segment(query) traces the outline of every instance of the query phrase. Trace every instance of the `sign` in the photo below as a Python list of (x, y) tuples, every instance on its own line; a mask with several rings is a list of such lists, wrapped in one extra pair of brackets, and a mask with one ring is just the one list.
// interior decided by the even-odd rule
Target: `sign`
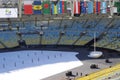
[(17, 18), (18, 16), (18, 9), (16, 8), (0, 8), (0, 18)]

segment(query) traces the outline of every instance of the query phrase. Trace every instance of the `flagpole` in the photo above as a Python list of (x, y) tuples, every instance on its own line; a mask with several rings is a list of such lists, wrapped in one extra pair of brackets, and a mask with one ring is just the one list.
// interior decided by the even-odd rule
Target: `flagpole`
[(110, 10), (110, 16), (113, 16), (113, 6), (111, 2), (111, 0), (109, 0)]
[(96, 32), (94, 30), (94, 51), (96, 51)]
[(19, 14), (19, 18), (23, 17), (22, 16), (22, 0), (18, 0), (18, 8), (19, 12), (18, 10)]
[(71, 0), (71, 10), (72, 8), (71, 12), (71, 16), (74, 16), (74, 0)]

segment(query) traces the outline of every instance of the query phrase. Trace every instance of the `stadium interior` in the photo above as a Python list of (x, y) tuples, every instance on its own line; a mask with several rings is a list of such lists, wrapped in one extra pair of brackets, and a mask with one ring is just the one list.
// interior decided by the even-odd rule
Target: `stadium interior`
[[(111, 15), (111, 13), (103, 14), (81, 14), (79, 17), (71, 16), (71, 13), (65, 13), (63, 14), (49, 14), (43, 15), (45, 14), (39, 15), (26, 15), (22, 14), (22, 15), (18, 14), (20, 18), (4, 18), (0, 19), (0, 52), (22, 51), (23, 50), (39, 50), (56, 51), (75, 52), (79, 52), (77, 53), (76, 58), (83, 62), (83, 65), (60, 73), (52, 76), (47, 77), (41, 80), (119, 80), (120, 78), (120, 69), (119, 65), (120, 57), (120, 18), (119, 14)], [(8, 2), (4, 2), (7, 0), (1, 0), (0, 4), (2, 8), (7, 6), (8, 7), (18, 7), (17, 1), (9, 0), (6, 1)], [(100, 58), (92, 59), (94, 58), (89, 58), (88, 56), (91, 51), (94, 51), (95, 46), (97, 51), (101, 51), (103, 54)], [(96, 34), (96, 36), (94, 39), (94, 34)]]

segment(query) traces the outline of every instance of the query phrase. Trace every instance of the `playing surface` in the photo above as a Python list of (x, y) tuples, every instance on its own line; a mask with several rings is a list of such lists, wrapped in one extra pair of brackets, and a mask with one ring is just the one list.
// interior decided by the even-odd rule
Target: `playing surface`
[(84, 64), (79, 60), (77, 59), (76, 54), (79, 54), (76, 52), (70, 52), (54, 51), (35, 51), (31, 50), (33, 51), (28, 50), (30, 51), (26, 50), (28, 51), (23, 51), (9, 52), (1, 53), (0, 56), (0, 80), (40, 80), (54, 75), (68, 70), (82, 65)]

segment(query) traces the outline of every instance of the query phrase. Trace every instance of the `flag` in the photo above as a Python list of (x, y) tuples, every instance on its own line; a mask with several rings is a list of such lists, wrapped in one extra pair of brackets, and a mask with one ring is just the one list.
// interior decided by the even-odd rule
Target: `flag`
[(101, 2), (99, 1), (97, 1), (96, 5), (97, 3), (96, 7), (97, 5), (96, 9), (96, 13), (99, 14), (100, 14), (101, 10), (100, 7), (101, 9), (100, 5), (101, 7)]
[(34, 1), (33, 6), (33, 13), (36, 14), (41, 14), (42, 6), (41, 5), (41, 1)]
[(58, 5), (56, 1), (52, 2), (52, 14), (58, 14)]
[(103, 14), (107, 13), (107, 2), (101, 2), (101, 13)]
[(117, 12), (120, 13), (120, 2), (115, 2), (114, 6), (117, 7)]
[(94, 1), (94, 12), (96, 15), (96, 1)]
[(93, 13), (93, 2), (92, 1), (88, 1), (87, 5), (88, 3), (88, 7), (87, 12), (89, 14)]
[(44, 14), (50, 14), (50, 1), (43, 1), (42, 6), (43, 15)]
[(59, 4), (59, 12), (60, 14), (68, 12), (67, 11), (67, 2), (65, 1), (60, 1)]
[(95, 14), (99, 14), (101, 12), (100, 5), (101, 7), (101, 2), (99, 1), (94, 1), (94, 12)]
[(75, 1), (74, 2), (74, 16), (76, 14), (80, 15), (80, 2), (77, 0)]
[(24, 14), (29, 15), (33, 14), (32, 5), (32, 1), (24, 1)]
[(86, 9), (87, 5), (85, 1), (81, 1), (80, 6), (81, 4), (81, 13), (85, 14), (86, 13)]

